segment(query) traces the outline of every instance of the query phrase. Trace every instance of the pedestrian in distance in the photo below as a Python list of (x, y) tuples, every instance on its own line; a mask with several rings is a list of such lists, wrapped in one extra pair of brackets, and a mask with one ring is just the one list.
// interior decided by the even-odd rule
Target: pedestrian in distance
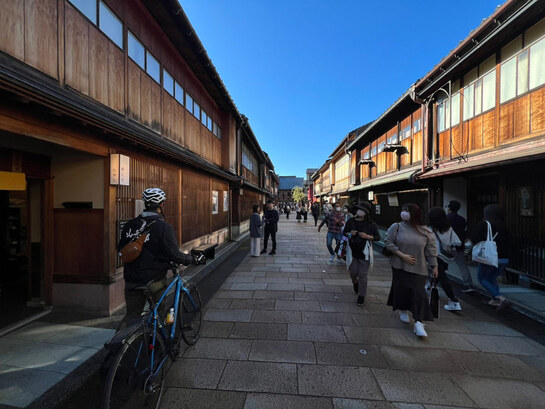
[(311, 212), (315, 222), (315, 228), (317, 225), (317, 223), (319, 215), (319, 206), (317, 202), (314, 202), (311, 207)]
[(289, 205), (290, 204), (286, 204), (284, 210), (284, 211), (286, 214), (286, 219), (289, 219), (289, 214), (290, 216), (291, 209)]
[(296, 219), (299, 224), (301, 221), (301, 207), (299, 203), (296, 203), (295, 207), (296, 215)]
[(493, 239), (496, 243), (498, 255), (498, 267), (493, 266), (481, 263), (478, 263), (477, 277), (481, 285), (489, 292), (492, 297), (488, 303), (499, 311), (505, 308), (508, 304), (506, 298), (501, 294), (497, 280), (502, 274), (509, 261), (510, 235), (505, 225), (502, 211), (499, 205), (495, 204), (489, 204), (484, 209), (484, 219), (476, 225), (471, 235), (471, 239), (474, 245), (487, 239), (488, 226), (487, 221), (491, 226)]
[(357, 295), (357, 305), (360, 306), (364, 304), (367, 289), (368, 273), (370, 269), (373, 252), (372, 242), (380, 239), (377, 224), (370, 219), (371, 209), (371, 205), (366, 202), (356, 204), (356, 216), (348, 219), (344, 228), (344, 233), (349, 236), (349, 244), (352, 256), (352, 260), (348, 267), (353, 286), (354, 291)]
[(308, 208), (306, 203), (302, 203), (301, 213), (303, 218), (303, 222), (306, 223), (307, 223), (308, 212)]
[[(445, 211), (439, 207), (433, 207), (428, 213), (427, 218), (429, 227), (435, 235), (437, 252), (438, 274), (438, 280), (450, 301), (443, 308), (449, 311), (462, 311), (458, 298), (455, 295), (449, 279), (446, 273), (449, 263), (454, 262), (456, 255), (456, 246), (460, 246), (461, 242), (448, 221)], [(440, 250), (442, 249), (448, 254), (445, 254)]]
[(260, 208), (257, 204), (253, 206), (253, 212), (250, 218), (250, 223), (251, 257), (259, 257), (260, 251), (260, 240), (262, 236), (263, 231), (262, 226), (262, 221), (261, 217), (259, 213)]
[[(342, 210), (345, 217), (345, 222), (349, 222), (347, 221), (355, 216), (354, 215), (350, 205), (346, 204), (344, 204)], [(355, 207), (357, 208), (357, 204)]]
[(420, 337), (427, 337), (427, 333), (424, 327), (423, 321), (433, 321), (433, 316), (429, 306), (425, 286), (428, 276), (428, 265), (435, 279), (438, 275), (436, 241), (434, 235), (430, 229), (422, 225), (420, 208), (415, 204), (405, 204), (400, 215), (402, 221), (391, 225), (386, 234), (385, 247), (391, 253), (390, 258), (393, 273), (392, 282), (387, 304), (395, 310), (399, 310), (400, 321), (408, 324), (410, 320), (408, 312), (410, 311), (415, 321), (414, 330), (415, 334)]
[[(332, 245), (334, 239), (337, 247), (342, 240), (342, 235), (341, 230), (345, 223), (344, 219), (345, 219), (344, 215), (339, 204), (337, 204), (334, 211), (327, 213), (318, 228), (318, 232), (320, 232), (321, 228), (326, 223), (328, 227), (328, 232), (326, 238), (326, 242), (327, 248), (330, 254), (329, 264), (333, 263), (335, 259), (335, 252)], [(337, 262), (342, 263), (343, 261), (337, 256)]]
[(267, 249), (269, 236), (271, 237), (272, 249), (269, 255), (273, 255), (276, 254), (276, 235), (279, 218), (279, 214), (273, 207), (273, 203), (270, 199), (267, 204), (267, 209), (264, 213), (263, 217), (264, 229), (264, 247), (260, 254), (266, 253)]
[(462, 245), (456, 247), (456, 255), (454, 261), (458, 268), (461, 275), (463, 288), (461, 291), (465, 293), (474, 292), (472, 278), (468, 266), (465, 253), (465, 248), (464, 244), (466, 239), (467, 225), (466, 219), (457, 213), (461, 207), (460, 201), (452, 200), (447, 204), (447, 218), (452, 228), (460, 240)]

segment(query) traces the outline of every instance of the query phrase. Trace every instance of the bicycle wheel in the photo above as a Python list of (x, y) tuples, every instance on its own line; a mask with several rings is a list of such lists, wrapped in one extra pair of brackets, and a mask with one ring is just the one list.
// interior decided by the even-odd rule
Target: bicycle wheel
[(180, 325), (182, 338), (188, 345), (192, 345), (196, 343), (199, 337), (202, 318), (202, 308), (200, 295), (196, 287), (192, 285), (187, 285), (190, 297), (188, 295), (185, 291), (182, 292), (180, 313), (178, 315), (178, 325)]
[[(126, 341), (115, 359), (106, 381), (103, 403), (103, 409), (143, 408), (148, 409), (155, 409), (159, 407), (162, 396), (166, 362), (155, 376), (151, 377), (151, 354), (152, 332), (146, 331), (146, 335), (143, 330), (134, 334)], [(166, 351), (163, 340), (157, 333), (154, 351), (154, 372), (165, 356)]]

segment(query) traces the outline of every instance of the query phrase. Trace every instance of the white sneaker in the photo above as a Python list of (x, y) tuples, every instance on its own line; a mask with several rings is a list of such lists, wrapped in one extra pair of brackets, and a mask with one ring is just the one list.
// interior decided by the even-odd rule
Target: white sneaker
[(444, 309), (448, 311), (461, 311), (462, 309), (460, 303), (458, 302), (450, 301), (449, 299), (449, 303), (446, 305), (444, 305)]
[(408, 312), (409, 311), (404, 310), (400, 310), (399, 313), (400, 320), (404, 323), (410, 323), (410, 318)]
[(415, 334), (420, 337), (426, 337), (428, 336), (427, 333), (424, 328), (424, 324), (421, 322), (417, 321), (416, 323), (415, 321), (414, 330)]
[(329, 263), (333, 263), (333, 262), (335, 258), (334, 254), (333, 256), (330, 257), (329, 262)]

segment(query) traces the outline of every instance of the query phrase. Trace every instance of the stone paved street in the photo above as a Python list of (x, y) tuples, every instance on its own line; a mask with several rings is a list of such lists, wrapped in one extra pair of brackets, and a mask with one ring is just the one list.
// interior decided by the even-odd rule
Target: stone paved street
[(403, 324), (386, 303), (391, 277), (388, 261), (377, 252), (364, 307), (358, 307), (345, 265), (329, 265), (325, 239), (327, 229), (317, 232), (312, 220), (305, 224), (280, 217), (277, 254), (244, 259), (206, 306), (202, 336), (197, 344), (187, 349), (169, 372), (162, 408), (256, 408), (419, 409), (474, 408), (513, 409), (543, 408), (545, 400), (545, 347), (496, 321), (495, 316), (465, 304), (461, 313), (440, 312), (440, 319), (426, 325), (429, 336), (427, 340), (416, 339), (412, 324)]

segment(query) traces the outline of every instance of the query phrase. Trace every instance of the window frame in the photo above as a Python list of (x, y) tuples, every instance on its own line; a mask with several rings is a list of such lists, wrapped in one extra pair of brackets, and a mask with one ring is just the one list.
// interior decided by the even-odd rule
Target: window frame
[[(144, 71), (146, 71), (146, 49), (144, 46), (133, 33), (129, 30), (127, 32), (127, 54), (130, 59), (138, 66)], [(131, 41), (131, 38), (135, 41), (137, 45), (141, 46), (144, 52), (143, 57), (143, 65), (132, 56), (131, 55), (131, 49), (130, 45)]]
[[(96, 25), (103, 34), (119, 48), (124, 51), (124, 26), (123, 22), (110, 8), (107, 4), (100, 0), (96, 3), (98, 3), (97, 15), (98, 21)], [(121, 40), (121, 45), (116, 42), (116, 40), (109, 35), (104, 30), (101, 23), (102, 20), (101, 15), (101, 6), (109, 13), (111, 17), (119, 23), (121, 30), (121, 35), (120, 42)]]
[[(162, 70), (162, 83), (163, 88), (167, 93), (173, 97), (174, 97), (175, 91), (175, 81), (172, 75), (164, 68)], [(172, 89), (170, 92), (165, 86), (165, 76), (170, 77), (170, 80), (172, 84)]]

